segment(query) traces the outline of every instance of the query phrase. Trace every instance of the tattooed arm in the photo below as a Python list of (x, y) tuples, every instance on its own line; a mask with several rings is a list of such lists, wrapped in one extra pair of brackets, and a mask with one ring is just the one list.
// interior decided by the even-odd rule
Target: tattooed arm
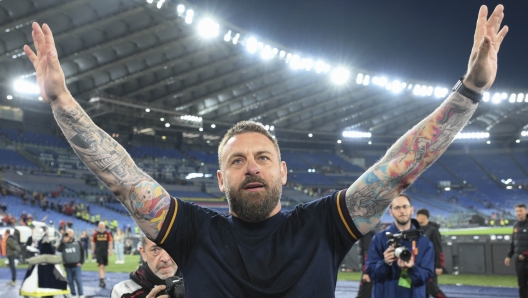
[[(476, 109), (477, 105), (459, 93), (452, 93), (433, 113), (419, 123), (398, 140), (387, 152), (384, 157), (369, 169), (350, 186), (346, 193), (346, 204), (350, 215), (360, 233), (365, 234), (377, 224), (394, 198), (416, 180), (418, 176), (444, 152), (460, 130), (464, 127)], [(467, 74), (463, 82), (465, 86), (477, 92), (482, 92), (490, 87), (494, 81), (497, 68), (497, 54), (501, 44), (508, 30), (507, 26), (499, 31), (504, 14), (504, 9), (502, 5), (498, 5), (488, 20), (487, 17), (487, 8), (483, 5), (479, 12), (473, 46), (468, 66)]]
[(45, 24), (41, 27), (34, 22), (32, 35), (36, 50), (36, 54), (26, 45), (24, 51), (35, 67), (38, 86), (43, 99), (50, 104), (56, 121), (74, 150), (80, 158), (86, 165), (116, 196), (121, 203), (125, 206), (144, 233), (151, 239), (156, 239), (159, 233), (171, 200), (169, 194), (154, 180), (138, 168), (124, 148), (116, 141), (101, 129), (97, 127), (77, 102), (73, 98), (66, 87), (64, 74), (59, 63), (52, 33), (49, 27)]

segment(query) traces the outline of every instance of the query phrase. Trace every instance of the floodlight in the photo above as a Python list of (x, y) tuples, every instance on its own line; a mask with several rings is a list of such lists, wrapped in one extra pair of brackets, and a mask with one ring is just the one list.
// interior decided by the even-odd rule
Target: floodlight
[(360, 73), (357, 75), (356, 82), (358, 84), (362, 84), (364, 76), (362, 73)]
[(370, 81), (370, 77), (369, 75), (365, 75), (363, 80), (362, 84), (366, 86), (369, 85)]
[(507, 93), (501, 93), (501, 100), (507, 99), (508, 97)]
[(202, 129), (200, 126), (199, 131), (203, 131), (203, 127)]
[(302, 63), (303, 67), (306, 71), (310, 71), (313, 66), (313, 61), (312, 59), (308, 59), (304, 58), (306, 59), (302, 59)]
[(274, 56), (278, 54), (279, 50), (277, 48), (273, 48), (272, 52)]
[(501, 99), (501, 94), (497, 93), (495, 93), (492, 98), (492, 102), (495, 103), (500, 103)]
[(162, 121), (166, 120), (164, 118), (160, 118), (160, 121), (164, 122)]
[(489, 138), (490, 134), (486, 132), (470, 132), (466, 133), (458, 133), (455, 137), (455, 139), (476, 139)]
[(315, 67), (316, 73), (318, 73), (325, 72), (325, 71), (329, 66), (324, 62), (320, 60), (319, 60), (315, 63)]
[(413, 94), (417, 95), (421, 95), (421, 85), (417, 84), (414, 86), (413, 93)]
[(150, 112), (150, 110), (151, 109), (147, 108), (146, 107), (145, 112), (149, 113), (147, 112)]
[(310, 133), (309, 132), (308, 137), (312, 138), (310, 137), (313, 137), (313, 135), (314, 134)]
[(283, 50), (281, 50), (279, 54), (280, 59), (281, 58), (284, 58), (286, 56), (286, 52)]
[(402, 83), (400, 81), (396, 80), (395, 80), (390, 84), (391, 86), (391, 91), (395, 93), (398, 93), (402, 91)]
[(156, 6), (157, 6), (158, 9), (161, 9), (162, 5), (164, 4), (165, 0), (159, 0)]
[(38, 99), (39, 101), (43, 101), (43, 97), (39, 96)]
[(302, 59), (297, 55), (293, 55), (290, 62), (290, 66), (294, 69), (298, 69), (302, 68)]
[(483, 96), (483, 100), (484, 102), (488, 102), (490, 99), (490, 93), (488, 92), (484, 92)]
[(11, 95), (7, 95), (7, 97), (5, 97), (9, 100), (12, 100), (13, 98), (13, 96)]
[(516, 141), (516, 143), (520, 143), (521, 142), (518, 138)]
[(232, 41), (235, 46), (237, 44), (240, 37), (240, 35), (238, 32), (233, 39)]
[(341, 140), (337, 140), (337, 143), (340, 144), (341, 144), (342, 141)]
[(273, 53), (271, 47), (268, 45), (266, 45), (261, 51), (261, 58), (265, 60), (269, 60), (269, 59), (273, 58)]
[(149, 4), (153, 3), (153, 0), (146, 0), (148, 4), (149, 2)]
[(192, 24), (194, 15), (194, 11), (192, 9), (188, 9), (190, 10), (187, 10), (185, 18), (185, 23), (190, 24)]
[(201, 35), (205, 37), (214, 37), (218, 36), (219, 32), (219, 24), (214, 22), (210, 19), (207, 18), (202, 20), (199, 24), (198, 29)]
[(231, 39), (231, 30), (229, 30), (224, 36), (224, 41), (229, 42)]
[(517, 102), (523, 102), (524, 96), (524, 94), (523, 93), (519, 93), (518, 95), (517, 93)]
[(183, 14), (185, 11), (185, 6), (181, 4), (180, 3), (177, 7), (177, 13), (179, 14)]
[(331, 78), (334, 83), (339, 85), (342, 84), (346, 83), (348, 81), (350, 74), (350, 73), (347, 69), (341, 68), (336, 68), (332, 73)]
[(165, 127), (168, 127), (166, 128), (170, 127), (170, 123), (165, 123)]
[(215, 124), (211, 124), (211, 128), (215, 129), (214, 128), (217, 126)]
[(511, 94), (509, 100), (510, 103), (515, 103), (516, 101), (516, 96), (515, 94)]
[(20, 93), (37, 94), (41, 93), (40, 92), (39, 88), (36, 84), (28, 82), (24, 80), (16, 80), (14, 83), (14, 90)]
[(246, 42), (246, 47), (249, 53), (255, 53), (257, 49), (257, 42), (255, 38), (251, 37)]

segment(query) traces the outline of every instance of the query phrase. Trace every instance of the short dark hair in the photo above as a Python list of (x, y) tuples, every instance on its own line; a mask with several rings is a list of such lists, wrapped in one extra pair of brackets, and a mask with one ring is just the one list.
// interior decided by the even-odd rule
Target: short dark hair
[[(409, 201), (409, 205), (412, 206), (412, 203), (410, 197), (406, 194), (402, 193), (400, 194), (395, 197), (394, 198), (394, 199), (401, 196), (402, 197), (408, 198), (406, 199)], [(389, 206), (389, 209), (392, 209), (392, 202)]]
[(515, 208), (522, 208), (527, 209), (526, 205), (523, 203), (519, 203), (521, 204), (517, 204), (516, 203)]
[(274, 146), (277, 151), (279, 162), (281, 161), (280, 149), (277, 141), (275, 137), (260, 123), (255, 122), (251, 121), (240, 121), (227, 131), (219, 145), (218, 152), (219, 168), (222, 169), (222, 162), (221, 158), (222, 152), (227, 142), (233, 137), (240, 134), (253, 132), (262, 134), (268, 138), (272, 142)]
[(428, 219), (430, 216), (430, 214), (428, 210), (424, 208), (419, 209), (416, 213), (417, 215), (421, 214), (426, 216)]

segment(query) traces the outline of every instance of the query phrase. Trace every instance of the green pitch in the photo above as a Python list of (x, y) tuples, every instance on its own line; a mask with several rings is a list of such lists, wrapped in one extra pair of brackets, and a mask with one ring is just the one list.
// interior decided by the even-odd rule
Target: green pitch
[(479, 228), (457, 229), (440, 229), (441, 234), (447, 236), (470, 235), (512, 235), (513, 229), (510, 225), (510, 227), (485, 228)]

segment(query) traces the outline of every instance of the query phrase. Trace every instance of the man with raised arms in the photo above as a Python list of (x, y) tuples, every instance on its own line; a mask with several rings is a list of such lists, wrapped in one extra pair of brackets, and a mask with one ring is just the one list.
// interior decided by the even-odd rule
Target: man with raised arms
[(354, 243), (377, 224), (393, 199), (405, 189), (433, 162), (440, 156), (473, 114), (484, 91), (490, 88), (495, 79), (497, 68), (497, 53), (509, 28), (501, 26), (505, 8), (499, 4), (488, 19), (487, 6), (480, 7), (473, 44), (466, 74), (455, 86), (454, 91), (439, 107), (400, 138), (375, 165), (370, 168), (347, 189), (309, 203), (300, 205), (288, 212), (281, 211), (280, 199), (282, 187), (286, 182), (287, 166), (281, 159), (278, 143), (260, 124), (246, 121), (237, 124), (227, 132), (218, 149), (219, 167), (217, 174), (220, 189), (226, 194), (230, 208), (230, 215), (224, 215), (172, 197), (153, 179), (138, 168), (124, 149), (107, 134), (97, 127), (70, 94), (65, 83), (65, 78), (59, 63), (51, 29), (45, 24), (41, 27), (34, 22), (32, 35), (37, 53), (25, 46), (25, 52), (35, 68), (42, 98), (50, 104), (57, 123), (80, 158), (118, 198), (127, 209), (147, 237), (166, 250), (180, 267), (186, 282), (186, 292), (189, 297), (333, 297), (340, 263)]

